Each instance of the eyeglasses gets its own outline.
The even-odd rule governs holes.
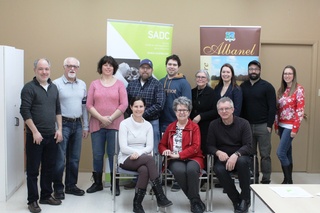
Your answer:
[[[259,68],[248,68],[249,71],[259,71],[261,69]]]
[[[179,109],[177,110],[176,111],[176,112],[183,113],[189,112],[189,110],[185,109]]]
[[[197,79],[206,79],[208,77],[202,76],[196,76]]]
[[[152,68],[149,66],[141,66],[140,69],[143,70],[148,70]]]
[[[259,71],[261,69],[259,68],[251,68],[251,67],[247,70],[252,71]]]
[[[293,75],[293,73],[283,73],[283,75]]]
[[[218,110],[219,112],[228,111],[232,109],[232,107],[227,107],[225,108],[219,108]]]
[[[72,65],[66,64],[68,65],[63,65],[69,69],[71,68],[78,69],[80,67],[76,65]]]

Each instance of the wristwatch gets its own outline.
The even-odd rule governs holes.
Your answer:
[[[241,156],[240,152],[236,151],[238,152],[233,153],[239,157]]]

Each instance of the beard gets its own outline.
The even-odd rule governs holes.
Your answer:
[[[74,79],[76,78],[76,73],[73,73],[69,72],[68,75],[69,78]]]
[[[260,73],[253,73],[249,74],[249,79],[254,81],[255,80],[259,79],[260,77]]]

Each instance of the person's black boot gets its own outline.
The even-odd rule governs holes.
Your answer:
[[[88,193],[92,193],[103,190],[102,179],[102,173],[100,172],[92,172],[92,175],[94,182],[86,191]]]
[[[143,210],[142,204],[141,204],[143,200],[146,193],[146,189],[138,189],[137,187],[135,194],[135,196],[133,200],[133,212],[136,213],[145,213],[144,208]]]
[[[287,166],[282,166],[282,168],[284,175],[284,180],[282,184],[291,184],[293,183],[292,178],[291,166],[289,165]]]
[[[172,205],[172,203],[171,201],[167,199],[166,195],[164,193],[161,182],[160,178],[159,177],[154,180],[151,180],[152,188],[157,200],[157,203],[158,207],[163,207],[161,208],[167,207]]]

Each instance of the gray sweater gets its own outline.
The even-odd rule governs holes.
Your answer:
[[[55,129],[56,115],[61,115],[61,110],[58,91],[56,85],[53,84],[49,78],[48,81],[49,85],[47,91],[39,84],[39,83],[34,76],[32,81],[28,82],[23,88],[21,92],[21,101],[20,112],[24,120],[32,119],[39,132],[43,135],[50,135],[55,134],[56,128]],[[26,129],[28,133],[32,133],[27,125]]]

